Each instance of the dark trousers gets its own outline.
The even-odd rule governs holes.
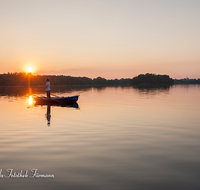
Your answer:
[[[47,98],[50,98],[50,91],[46,91],[47,93]]]

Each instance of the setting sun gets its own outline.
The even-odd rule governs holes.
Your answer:
[[[27,70],[27,72],[33,72],[33,68],[32,67],[28,67]]]

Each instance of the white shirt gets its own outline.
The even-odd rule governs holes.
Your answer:
[[[46,82],[46,91],[50,91],[50,82]]]

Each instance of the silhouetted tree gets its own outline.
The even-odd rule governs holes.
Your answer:
[[[147,74],[141,74],[136,77],[133,78],[131,83],[132,85],[153,86],[157,86],[170,85],[174,84],[174,80],[172,79],[167,75],[158,75],[146,73]]]

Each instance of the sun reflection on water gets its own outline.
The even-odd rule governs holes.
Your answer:
[[[28,101],[29,105],[29,106],[33,105],[33,99],[32,95],[30,96],[29,97],[29,103]]]

